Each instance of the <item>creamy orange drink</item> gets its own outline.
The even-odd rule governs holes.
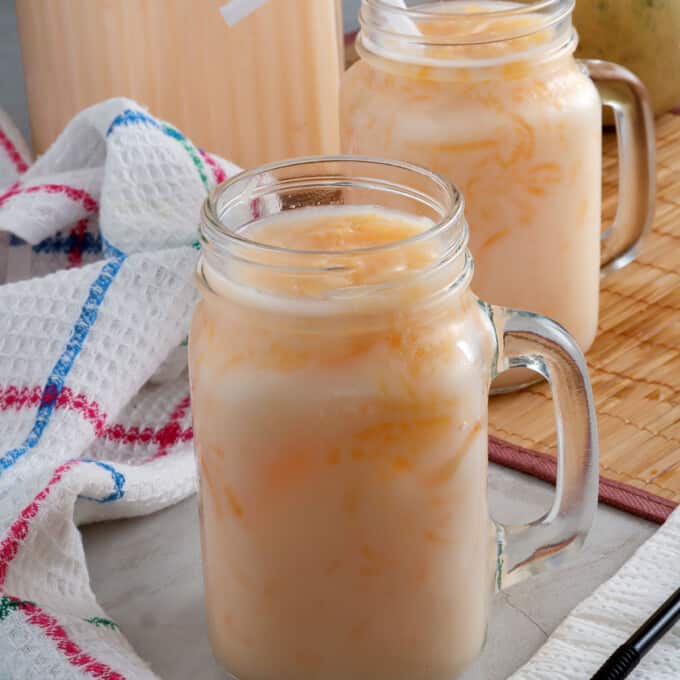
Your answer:
[[[485,638],[489,597],[504,572],[502,529],[491,522],[486,501],[488,382],[499,366],[499,341],[490,310],[467,287],[472,273],[461,200],[442,179],[404,165],[335,159],[283,164],[256,175],[249,172],[218,190],[205,206],[198,280],[201,296],[190,338],[190,364],[209,631],[215,654],[228,671],[241,680],[452,680],[480,654]]]
[[[571,24],[572,0],[544,0],[537,2],[454,1],[417,4],[408,11],[388,7],[376,0],[364,0],[361,13],[362,29],[356,47],[363,58],[348,71],[343,82],[341,123],[344,152],[399,158],[429,167],[454,181],[466,198],[471,248],[476,264],[474,291],[491,302],[545,314],[559,321],[572,333],[584,350],[591,346],[597,332],[601,225],[601,98],[584,68],[572,58],[577,39]],[[641,217],[637,225],[637,237],[646,224]]]
[[[377,295],[365,301],[340,292],[378,284],[432,267],[440,253],[433,243],[419,243],[364,257],[351,272],[333,272],[298,281],[259,272],[241,272],[255,292],[246,292],[206,267],[206,282],[219,296],[206,295],[195,316],[191,342],[198,458],[200,463],[206,589],[210,595],[209,626],[217,655],[238,678],[275,680],[413,678],[429,667],[431,678],[451,679],[479,654],[484,640],[488,596],[492,586],[492,530],[486,503],[486,388],[492,355],[481,312],[469,290],[457,290],[422,309],[437,280]],[[328,250],[311,261],[322,268],[337,250],[378,247],[413,237],[432,226],[431,221],[376,209],[324,207],[291,212],[248,231],[246,235],[266,244],[309,251]],[[308,315],[276,299],[276,293],[299,296],[309,307]]]

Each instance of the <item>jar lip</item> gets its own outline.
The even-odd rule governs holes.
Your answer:
[[[382,10],[412,19],[422,19],[426,20],[436,18],[451,19],[463,16],[468,17],[498,17],[515,16],[553,9],[559,9],[560,5],[564,6],[563,11],[558,14],[558,18],[572,11],[576,0],[533,0],[511,7],[489,7],[489,9],[477,11],[456,10],[454,4],[442,10],[441,5],[427,4],[405,7],[396,6],[388,0],[361,0],[367,5],[373,5]]]
[[[357,37],[357,45],[370,53],[387,59],[426,66],[457,67],[491,67],[525,59],[552,58],[575,50],[578,40],[571,18],[577,0],[533,0],[521,3],[504,0],[483,1],[479,10],[470,11],[470,1],[464,0],[460,5],[452,0],[444,5],[429,1],[410,7],[395,6],[388,0],[363,0],[359,15],[361,28]],[[510,19],[533,16],[541,18],[532,25],[509,26],[506,32],[501,31],[488,35],[478,32],[451,34],[429,34],[406,29],[406,22],[431,24],[462,19]],[[545,31],[554,31],[554,36],[544,44],[526,49],[510,50],[505,55],[486,58],[482,56],[429,56],[427,50],[433,48],[472,48],[501,43],[511,43]]]
[[[458,252],[464,250],[467,244],[467,231],[464,218],[464,199],[460,191],[446,178],[422,166],[407,162],[375,157],[352,155],[336,155],[332,156],[310,156],[279,161],[241,172],[212,189],[203,205],[200,229],[200,239],[207,245],[215,247],[219,251],[228,251],[229,245],[238,245],[240,249],[283,255],[293,255],[297,258],[328,256],[342,258],[372,254],[411,245],[437,236],[453,225],[460,225],[453,248]],[[221,217],[237,200],[243,202],[241,188],[252,193],[248,201],[257,201],[274,190],[288,186],[287,181],[267,183],[258,182],[275,172],[297,167],[304,168],[323,164],[353,164],[391,168],[408,172],[432,182],[447,200],[447,205],[439,205],[443,215],[428,228],[409,237],[374,246],[333,250],[302,250],[264,243],[246,236],[226,226]],[[294,186],[317,183],[322,179],[338,182],[340,186],[350,183],[366,182],[387,189],[407,189],[401,185],[372,178],[336,174],[327,176],[317,175],[302,175]],[[436,201],[419,192],[422,199],[434,207]],[[233,199],[224,203],[223,198],[231,189],[234,193]],[[254,216],[251,223],[261,218]]]

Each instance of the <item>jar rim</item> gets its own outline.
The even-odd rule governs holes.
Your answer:
[[[387,0],[362,0],[359,16],[361,28],[357,36],[357,46],[365,52],[394,61],[436,67],[492,67],[519,60],[550,59],[575,51],[578,38],[571,19],[576,0],[530,0],[523,2],[503,0],[481,0],[473,3],[469,0],[449,0],[445,5],[426,0],[422,4],[406,7],[395,5]],[[433,24],[464,19],[490,19],[503,20],[532,16],[539,18],[533,25],[520,24],[513,26],[509,21],[506,31],[496,29],[489,35],[476,31],[443,34],[412,31],[416,24]],[[509,49],[505,55],[488,57],[467,54],[430,56],[427,52],[433,49],[440,51],[455,48],[474,48],[522,40],[546,31],[552,31],[550,39],[539,45],[525,48]],[[471,3],[476,7],[474,11],[469,10]]]
[[[357,310],[357,296],[365,296],[368,306],[375,296],[391,295],[391,291],[433,282],[433,288],[423,297],[434,302],[444,293],[468,286],[474,267],[467,245],[469,233],[462,194],[444,177],[421,166],[405,162],[361,156],[315,156],[282,161],[242,172],[213,189],[203,206],[199,232],[202,245],[198,268],[198,280],[214,293],[210,277],[216,273],[229,282],[232,290],[248,288],[269,299],[282,298],[292,313],[326,313],[325,308],[317,310],[313,303],[335,304],[338,309]],[[295,214],[295,210],[336,208],[354,211],[376,210],[428,221],[421,231],[377,245],[344,249],[304,250],[266,243],[249,235],[267,220]],[[297,282],[335,280],[351,281],[354,273],[364,273],[367,261],[382,262],[384,254],[429,244],[434,246],[432,259],[415,269],[385,268],[385,278],[378,277],[364,283],[324,287],[303,296],[296,294]],[[258,277],[258,272],[266,274],[253,289],[251,275]],[[396,294],[388,304],[396,304],[401,297]]]
[[[310,156],[279,161],[241,172],[212,189],[203,205],[201,225],[199,231],[202,243],[222,249],[232,243],[245,248],[273,254],[312,258],[324,255],[343,257],[361,256],[403,247],[435,237],[453,225],[460,225],[456,246],[457,252],[467,247],[467,230],[464,226],[464,198],[456,186],[443,176],[422,166],[408,162],[375,157],[352,155],[335,155],[331,156]],[[287,180],[264,184],[258,181],[277,172],[297,168],[310,168],[323,164],[372,166],[400,170],[426,180],[441,191],[446,203],[439,205],[441,217],[426,229],[411,236],[379,245],[333,250],[303,250],[264,243],[245,236],[224,223],[222,216],[237,201],[255,202],[274,190],[288,186]],[[416,195],[402,185],[364,177],[356,177],[334,174],[323,177],[327,181],[343,184],[350,182],[366,182],[375,184],[387,190],[391,187]],[[294,186],[298,188],[307,183],[316,185],[322,177],[318,175],[303,175]],[[429,199],[418,191],[418,198],[435,208],[435,199]],[[224,203],[225,195],[233,191],[232,199]],[[245,200],[243,194],[247,189],[251,194]],[[253,214],[251,223],[260,218]]]

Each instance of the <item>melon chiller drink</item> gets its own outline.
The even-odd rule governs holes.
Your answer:
[[[357,49],[362,59],[350,68],[343,81],[341,123],[344,152],[401,159],[426,166],[452,180],[465,195],[470,226],[470,248],[476,263],[474,291],[490,302],[547,315],[565,326],[586,352],[597,332],[600,273],[620,269],[634,258],[643,235],[651,226],[654,202],[654,132],[650,106],[643,86],[629,71],[605,62],[576,62],[572,56],[578,40],[570,19],[574,0],[538,0],[515,2],[457,0],[411,3],[407,10],[391,0],[363,0]],[[618,215],[614,225],[601,234],[602,132],[602,102],[614,107],[619,133],[621,167]]]
[[[201,295],[190,338],[190,366],[200,494],[203,559],[209,629],[214,653],[227,670],[240,680],[453,680],[478,656],[484,644],[489,599],[495,589],[543,569],[583,543],[597,500],[597,436],[590,388],[581,353],[563,328],[542,317],[487,305],[469,290],[472,269],[462,197],[448,182],[427,170],[401,163],[347,158],[316,158],[279,164],[242,174],[215,190],[204,206],[197,280]],[[504,527],[491,521],[487,505],[487,404],[490,379],[507,367],[531,365],[551,380],[559,421],[560,491],[550,514],[530,526]]]
[[[16,7],[33,141],[36,152],[43,153],[71,118],[84,108],[114,96],[127,96],[150,108],[151,113],[177,127],[197,145],[247,168],[286,157],[339,152],[338,105],[341,60],[339,0],[73,0],[17,0]]]

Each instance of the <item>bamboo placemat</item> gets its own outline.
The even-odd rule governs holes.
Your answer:
[[[599,336],[587,356],[597,409],[600,435],[601,500],[656,521],[663,521],[680,501],[680,173],[680,116],[670,114],[657,121],[658,185],[656,218],[653,231],[635,262],[606,279],[602,284]],[[547,384],[538,384],[519,393],[493,398],[490,409],[490,456],[493,461],[516,468],[547,480],[554,480],[556,437],[552,405]],[[605,143],[604,186],[605,221],[611,221],[617,200],[617,159],[615,138],[608,134]]]

